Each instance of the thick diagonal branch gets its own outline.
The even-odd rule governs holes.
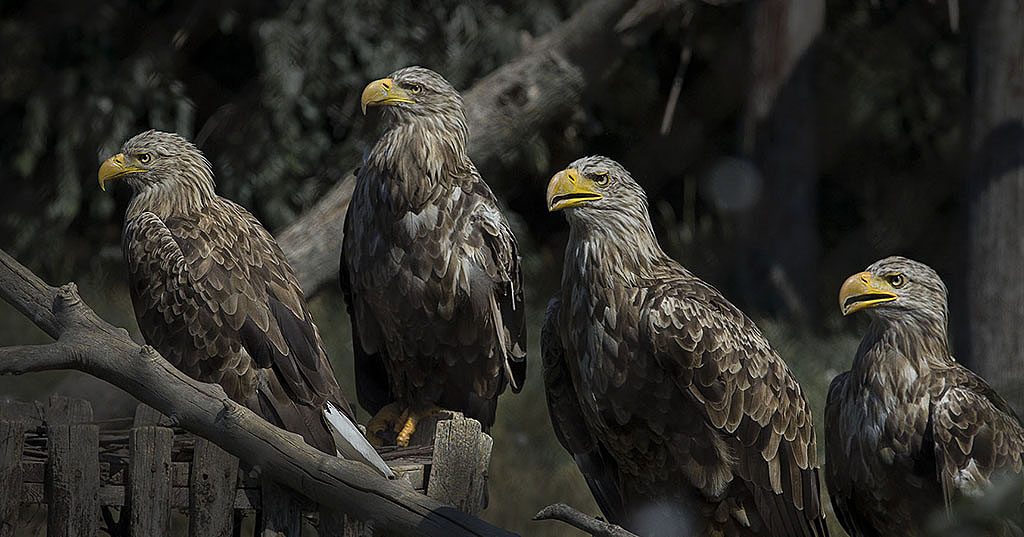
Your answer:
[[[244,407],[230,400],[220,386],[198,382],[181,373],[150,347],[137,345],[126,332],[103,321],[81,300],[73,283],[57,289],[48,285],[0,249],[0,296],[58,340],[48,345],[7,347],[0,349],[0,374],[19,374],[31,371],[73,368],[96,376],[129,392],[139,400],[173,418],[186,429],[212,441],[262,472],[318,503],[330,505],[358,519],[373,521],[375,527],[389,535],[480,536],[508,536],[513,534],[437,502],[401,482],[384,479],[363,464],[328,456],[307,445],[299,436],[273,426]]]

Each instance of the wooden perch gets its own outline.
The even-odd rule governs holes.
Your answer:
[[[0,249],[0,296],[57,340],[47,345],[0,347],[0,375],[59,369],[76,369],[101,378],[121,388],[189,430],[209,440],[258,469],[264,475],[319,503],[339,510],[358,520],[372,521],[376,529],[388,535],[421,536],[507,536],[514,535],[412,490],[405,482],[387,480],[360,463],[326,455],[306,444],[301,437],[273,426],[249,410],[230,400],[220,386],[198,382],[181,373],[149,346],[141,346],[130,339],[127,332],[102,320],[82,301],[73,283],[57,289],[48,285]]]
[[[601,91],[602,85],[597,83],[616,65],[626,52],[641,42],[682,7],[685,0],[592,0],[561,24],[536,40],[523,54],[481,79],[464,93],[470,136],[469,153],[481,169],[500,158],[519,140],[527,139],[542,126],[569,115],[582,101],[588,90]],[[306,294],[311,295],[335,279],[339,268],[344,218],[351,196],[355,176],[350,174],[334,187],[312,208],[280,233],[277,238]]]
[[[563,503],[558,503],[546,507],[534,516],[533,520],[556,520],[564,522],[595,537],[639,537],[617,525],[589,516],[570,506]]]

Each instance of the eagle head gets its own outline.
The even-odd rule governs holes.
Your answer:
[[[113,180],[122,180],[130,186],[135,194],[145,191],[161,192],[188,191],[213,192],[213,177],[211,164],[193,144],[177,134],[151,130],[136,135],[124,143],[121,152],[105,160],[99,168],[98,178],[101,189],[105,190],[106,183]]]
[[[369,83],[364,89],[361,100],[363,114],[369,106],[380,106],[389,111],[391,117],[401,123],[420,118],[438,118],[465,125],[466,119],[462,97],[441,75],[429,69],[417,66],[410,66],[396,71],[389,76]]]
[[[549,211],[565,211],[569,222],[595,220],[626,216],[647,220],[647,199],[644,191],[627,170],[614,160],[601,156],[591,156],[576,160],[567,168],[552,176],[547,188],[547,206]]]
[[[841,287],[839,297],[841,311],[846,315],[865,309],[873,315],[888,320],[914,320],[936,322],[945,325],[947,317],[947,289],[938,274],[925,264],[899,256],[883,258],[872,264],[864,271],[850,276]]]

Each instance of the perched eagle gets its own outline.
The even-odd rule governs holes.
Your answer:
[[[826,409],[826,478],[837,518],[852,537],[922,536],[930,516],[943,510],[956,496],[980,496],[998,475],[1021,474],[1024,451],[1024,427],[1009,405],[982,379],[956,362],[950,354],[947,332],[947,290],[938,275],[926,265],[898,256],[878,261],[845,281],[838,297],[844,316],[864,309],[871,317],[871,325],[855,356],[851,370],[834,378],[829,390]]]
[[[549,305],[542,334],[545,385],[552,424],[561,443],[573,456],[604,514],[611,520],[642,536],[758,536],[795,537],[828,535],[820,502],[815,437],[810,410],[795,378],[752,321],[711,286],[692,274],[662,250],[652,229],[645,192],[621,165],[605,157],[586,157],[553,176],[547,188],[548,210],[565,212],[571,229],[566,249],[561,290]]]
[[[105,160],[99,170],[99,183],[104,190],[106,182],[120,178],[131,187],[132,195],[125,219],[122,245],[130,276],[130,291],[138,323],[145,340],[173,365],[196,380],[220,384],[228,396],[278,426],[301,435],[307,443],[325,452],[367,462],[389,477],[391,472],[354,425],[350,406],[341,393],[302,292],[282,252],[271,235],[244,208],[216,194],[211,164],[195,146],[176,134],[150,130],[126,141],[120,153]]]
[[[421,67],[408,67],[367,85],[362,95],[362,106],[382,106],[389,124],[360,167],[345,222],[340,279],[352,325],[357,392],[360,405],[376,415],[367,427],[372,441],[380,444],[394,430],[397,445],[407,445],[419,420],[441,408],[458,411],[481,422],[486,431],[494,422],[498,397],[509,383],[515,393],[521,389],[526,369],[523,291],[516,240],[491,191],[465,152],[468,134],[462,98],[441,75]]]

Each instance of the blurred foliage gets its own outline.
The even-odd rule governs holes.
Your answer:
[[[582,0],[444,1],[370,3],[281,0],[257,3],[221,0],[197,4],[168,0],[35,3],[9,0],[0,4],[0,125],[0,176],[7,190],[0,204],[0,245],[49,278],[63,280],[119,262],[118,239],[126,192],[103,193],[94,187],[97,163],[133,134],[150,127],[177,131],[196,140],[214,163],[221,193],[247,206],[272,230],[287,224],[357,163],[375,136],[376,123],[359,114],[358,99],[364,83],[402,66],[418,63],[439,70],[458,88],[467,88],[573,12]],[[882,255],[898,251],[935,263],[943,273],[953,242],[945,232],[954,219],[962,156],[963,36],[952,31],[944,8],[920,1],[864,1],[828,3],[826,30],[819,42],[818,93],[821,235],[827,258],[820,291],[830,305],[834,280]],[[603,153],[621,160],[650,191],[660,231],[673,254],[726,290],[730,287],[734,214],[719,210],[702,181],[716,164],[739,153],[737,128],[744,110],[743,99],[727,98],[745,83],[744,63],[730,60],[746,38],[744,6],[701,7],[689,27],[672,20],[617,66],[572,119],[539,129],[536,137],[510,142],[512,157],[484,173],[523,223],[521,235],[535,234],[544,259],[557,262],[563,238],[548,229],[564,229],[560,215],[548,215],[538,200],[550,171],[584,154]],[[657,132],[686,36],[695,46],[671,134]],[[725,86],[705,88],[713,80]]]
[[[251,208],[272,230],[282,226],[315,201],[323,190],[357,164],[373,133],[364,131],[357,101],[364,83],[408,64],[421,64],[442,71],[455,86],[464,87],[510,58],[520,49],[521,32],[542,33],[566,16],[576,2],[562,5],[533,1],[451,3],[435,0],[398,6],[394,3],[212,1],[204,3],[112,0],[97,2],[0,2],[0,45],[6,56],[0,68],[0,174],[9,193],[0,203],[0,246],[53,277],[66,278],[95,263],[97,251],[104,262],[118,259],[116,244],[126,196],[113,197],[94,188],[98,161],[115,151],[125,139],[146,128],[172,130],[194,139],[213,160],[221,193]]]

